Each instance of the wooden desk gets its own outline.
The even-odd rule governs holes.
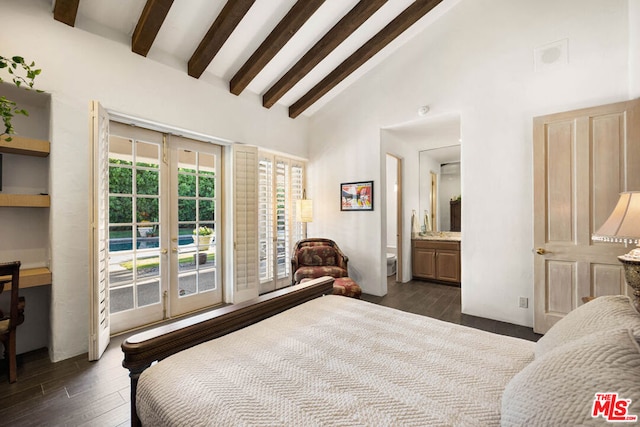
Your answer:
[[[52,275],[50,270],[45,267],[20,269],[20,288],[24,288],[47,285],[51,284],[52,280]],[[10,282],[5,284],[4,290],[11,289],[11,285]],[[0,277],[0,281],[10,280],[10,276]]]

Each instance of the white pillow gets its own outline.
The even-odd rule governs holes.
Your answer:
[[[536,343],[535,356],[540,357],[552,350],[562,345],[590,334],[614,329],[627,328],[632,329],[636,335],[640,335],[640,315],[631,304],[630,298],[622,295],[606,296],[599,297],[569,312],[564,318],[559,321]]]
[[[512,378],[504,390],[502,399],[501,426],[551,426],[606,425],[606,420],[601,416],[591,417],[596,393],[618,393],[618,399],[632,399],[626,415],[637,415],[640,422],[640,347],[631,330],[624,329],[593,334],[560,347],[535,360]]]

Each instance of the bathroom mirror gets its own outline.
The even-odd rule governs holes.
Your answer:
[[[461,180],[460,143],[453,145],[420,151],[420,184],[419,188],[420,220],[424,223],[424,214],[428,211],[431,231],[460,231],[461,191]]]

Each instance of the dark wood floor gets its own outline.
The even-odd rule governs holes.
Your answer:
[[[103,426],[108,427],[129,425],[129,383],[128,372],[121,366],[122,356],[120,345],[126,336],[112,337],[111,344],[99,362],[88,362],[86,354],[53,364],[49,360],[46,348],[18,356],[18,383],[8,384],[5,371],[0,372],[0,426]],[[400,284],[390,281],[387,295],[383,297],[363,295],[364,300],[407,311],[502,334],[535,340],[540,337],[528,328],[462,314],[460,302],[460,288],[418,281]]]
[[[414,280],[406,283],[396,283],[393,277],[389,277],[388,284],[388,293],[383,298],[370,295],[363,295],[362,299],[382,305],[438,319],[500,334],[526,339],[532,341],[537,341],[542,335],[535,334],[531,328],[479,317],[468,315],[461,313],[461,287],[446,285]]]

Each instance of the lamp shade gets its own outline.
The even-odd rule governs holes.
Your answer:
[[[296,221],[305,223],[312,222],[313,216],[313,204],[312,200],[306,199],[297,199],[296,202]]]
[[[640,191],[626,192],[621,193],[618,203],[608,218],[592,237],[592,240],[597,241],[638,244],[640,241]]]

